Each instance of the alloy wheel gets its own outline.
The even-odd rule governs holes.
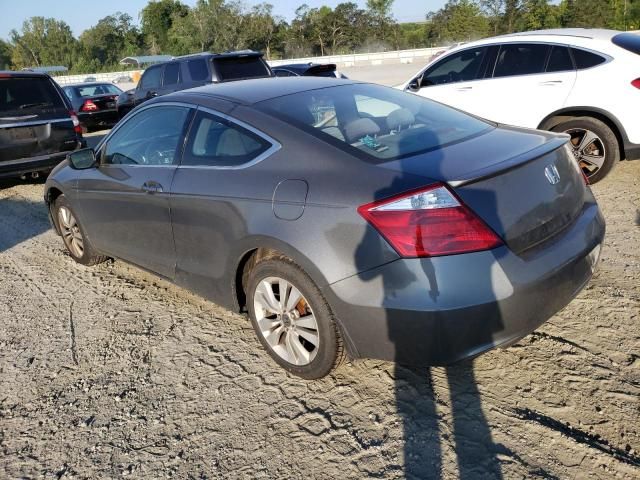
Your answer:
[[[309,365],[317,355],[320,339],[317,320],[308,302],[297,287],[285,279],[277,277],[267,277],[259,282],[254,293],[254,309],[259,330],[266,342],[275,353],[285,361],[297,366]]]
[[[564,131],[571,136],[571,145],[574,157],[579,164],[582,170],[587,177],[595,175],[603,166],[605,162],[607,152],[603,141],[597,134],[590,130],[582,128],[572,128]]]
[[[59,224],[64,242],[70,251],[75,257],[80,258],[84,255],[84,241],[77,222],[70,209],[65,206],[61,206],[58,210],[58,214]]]

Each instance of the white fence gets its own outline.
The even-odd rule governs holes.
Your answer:
[[[437,47],[435,48],[428,48],[383,52],[326,56],[279,60],[272,60],[268,62],[272,67],[285,64],[302,63],[335,63],[339,68],[372,65],[395,64],[407,64],[415,62],[413,61],[424,63],[434,55],[445,50],[447,47]],[[64,85],[86,81],[89,79],[95,79],[95,81],[102,81],[111,82],[119,77],[126,76],[138,79],[143,70],[130,70],[128,71],[77,75],[59,76],[54,77],[59,84]]]

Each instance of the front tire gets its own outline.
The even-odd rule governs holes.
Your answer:
[[[593,117],[578,117],[554,126],[551,131],[566,133],[571,136],[570,146],[572,147],[573,153],[581,168],[591,184],[596,183],[604,178],[620,160],[620,148],[615,133],[603,122]]]
[[[79,263],[88,266],[92,266],[105,261],[107,257],[100,255],[94,250],[68,201],[64,195],[60,195],[54,202],[53,212],[53,216],[66,248],[72,258]]]
[[[259,262],[253,267],[248,276],[247,303],[250,318],[259,340],[268,353],[278,364],[289,372],[305,379],[316,379],[324,377],[340,364],[344,357],[343,343],[336,323],[329,306],[319,290],[305,272],[290,260],[280,257],[272,257]]]

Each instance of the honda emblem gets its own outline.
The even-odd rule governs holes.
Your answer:
[[[560,175],[555,165],[551,164],[552,165],[548,165],[545,169],[545,175],[547,179],[551,185],[555,185],[559,183],[560,179]]]

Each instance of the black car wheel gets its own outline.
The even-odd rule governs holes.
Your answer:
[[[53,217],[67,249],[72,258],[77,262],[84,265],[91,266],[105,261],[107,257],[98,254],[91,245],[75,214],[64,195],[60,195],[55,201],[53,211]]]
[[[552,131],[566,133],[571,136],[571,145],[574,157],[579,163],[582,170],[592,184],[602,180],[613,168],[620,158],[620,151],[617,139],[613,131],[604,123],[597,119],[589,117],[579,117],[552,127]]]
[[[342,362],[344,355],[342,340],[330,308],[318,289],[306,273],[290,260],[282,258],[270,258],[256,264],[249,274],[247,302],[250,317],[259,340],[266,350],[277,363],[291,373],[306,379],[317,379],[325,376]]]

